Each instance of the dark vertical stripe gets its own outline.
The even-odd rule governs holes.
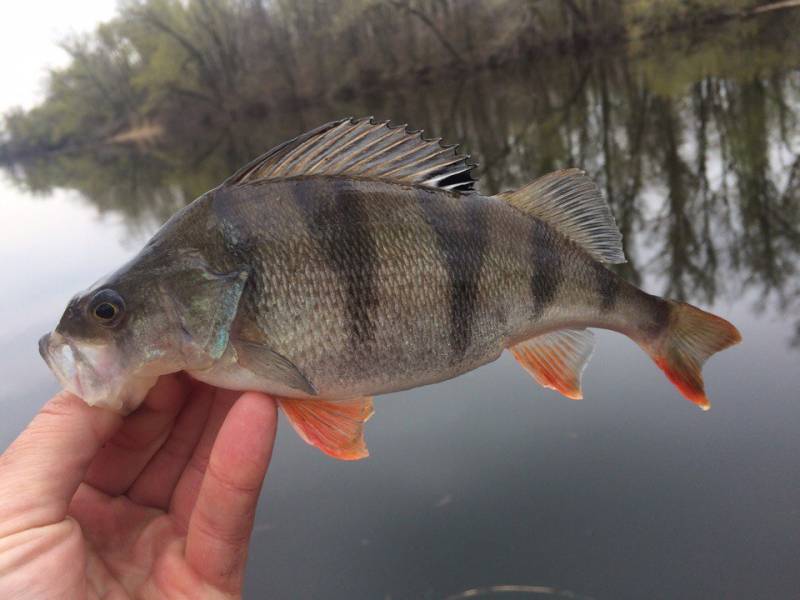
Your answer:
[[[531,276],[529,284],[532,301],[533,319],[536,320],[540,318],[549,304],[555,299],[563,277],[561,254],[555,231],[544,222],[534,218],[532,222],[529,244],[530,244]]]
[[[249,207],[264,202],[263,191],[251,187],[238,189],[221,187],[210,194],[212,214],[217,217],[216,226],[222,248],[213,248],[213,252],[220,252],[231,257],[234,265],[251,265],[262,257],[268,246],[259,242],[256,236],[244,234],[248,226]],[[272,291],[265,283],[266,274],[263,269],[253,268],[242,295],[240,314],[245,314],[256,322],[262,320],[267,321],[272,317],[267,312],[272,304],[270,296]]]
[[[325,256],[330,266],[340,277],[345,293],[345,308],[348,319],[348,332],[352,347],[357,347],[374,339],[374,325],[372,318],[378,299],[375,279],[377,264],[377,254],[374,240],[369,227],[366,203],[369,199],[344,181],[325,180],[317,182],[300,180],[295,190],[296,202],[302,212],[310,235]]]
[[[456,205],[444,194],[418,190],[418,201],[424,213],[426,221],[435,233],[438,246],[447,270],[450,285],[449,292],[450,316],[450,341],[452,362],[457,362],[463,358],[471,342],[478,301],[480,276],[487,242],[487,227],[485,213],[479,200],[464,196]]]
[[[593,261],[594,277],[594,285],[600,301],[600,311],[607,312],[615,308],[620,287],[620,283],[618,277],[612,272],[600,263]]]
[[[655,339],[662,335],[664,331],[669,325],[671,309],[672,303],[659,297],[648,294],[636,289],[635,294],[644,307],[644,311],[647,316],[642,321],[640,327],[646,339]]]

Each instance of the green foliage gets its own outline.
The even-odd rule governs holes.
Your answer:
[[[706,22],[726,17],[737,16],[754,7],[764,3],[751,0],[628,0],[624,4],[624,11],[625,19],[633,33],[637,35],[657,33],[690,25],[701,25]]]
[[[469,69],[541,57],[541,53],[581,50],[621,39],[740,13],[753,4],[753,0],[424,0],[122,0],[117,16],[88,35],[65,40],[61,45],[73,60],[64,68],[49,73],[45,102],[28,112],[16,110],[6,114],[0,144],[0,157],[11,158],[101,142],[147,123],[156,123],[172,135],[209,128],[287,107],[297,107],[327,99],[352,97],[357,93],[373,93],[432,80],[461,79]]]

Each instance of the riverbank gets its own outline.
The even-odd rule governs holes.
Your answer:
[[[522,3],[509,1],[437,2],[390,0],[385,2],[312,0],[302,6],[232,0],[211,3],[194,0],[173,5],[141,0],[126,4],[115,19],[99,26],[95,34],[63,43],[73,60],[69,66],[50,73],[44,103],[28,111],[16,110],[5,115],[0,140],[0,162],[10,162],[42,155],[110,144],[158,145],[165,139],[189,139],[204,130],[223,130],[234,124],[284,112],[433,85],[462,83],[484,71],[511,68],[513,64],[563,61],[565,57],[578,58],[623,45],[646,46],[679,35],[707,36],[728,21],[748,19],[756,30],[787,13],[797,16],[800,0],[773,2],[701,0],[691,3],[618,0],[601,3],[578,0]]]

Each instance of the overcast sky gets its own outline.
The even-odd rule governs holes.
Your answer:
[[[98,23],[113,17],[117,0],[0,0],[0,115],[12,106],[30,107],[42,99],[43,91],[43,82],[47,68],[67,63],[66,54],[57,47],[57,42],[67,34],[89,31]]]

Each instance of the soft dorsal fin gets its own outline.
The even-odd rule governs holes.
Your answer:
[[[567,169],[550,173],[517,190],[503,193],[497,196],[524,212],[548,223],[563,235],[581,246],[596,259],[605,263],[626,263],[622,247],[622,237],[609,207],[596,184],[580,169]]]
[[[467,191],[474,189],[474,183],[469,170],[476,165],[469,163],[469,157],[457,153],[456,146],[446,146],[439,139],[428,140],[423,138],[421,131],[411,132],[404,126],[391,126],[386,122],[376,122],[371,118],[356,119],[348,118],[323,125],[274,148],[243,167],[225,181],[224,185],[235,185],[300,176],[330,176],[335,175],[384,180],[400,183],[420,185],[448,190]]]
[[[588,330],[563,329],[554,331],[529,339],[510,348],[515,358],[542,386],[553,389],[572,399],[579,399],[583,397],[581,387],[581,374],[593,352],[594,344],[594,335]]]

